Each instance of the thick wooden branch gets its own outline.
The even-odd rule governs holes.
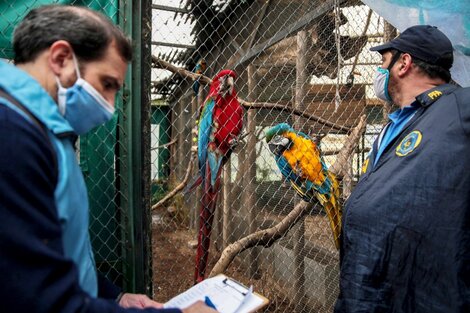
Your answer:
[[[172,198],[182,190],[185,188],[189,180],[193,165],[194,162],[197,154],[193,152],[192,154],[191,152],[191,157],[187,168],[185,176],[182,182],[179,184],[169,193],[162,199],[151,207],[152,212],[153,211],[163,206],[166,202]]]
[[[317,116],[301,110],[295,109],[293,107],[280,104],[273,103],[259,102],[249,102],[239,98],[239,102],[247,109],[264,109],[285,110],[290,111],[294,114],[317,122],[326,126],[328,126],[336,130],[344,132],[349,132],[350,128],[345,126],[339,125]]]
[[[293,107],[274,103],[256,102],[249,102],[239,98],[240,104],[247,109],[263,109],[286,110],[291,112],[296,115],[312,120],[336,130],[344,132],[349,132],[350,128],[345,126],[339,125],[324,119],[313,114],[308,113],[301,110],[294,109]],[[152,56],[152,60],[157,67],[165,69],[178,74],[184,77],[192,78],[190,79],[195,80],[199,79],[201,84],[209,84],[213,81],[208,77],[200,74],[196,74],[179,67],[173,65],[154,56]]]
[[[213,81],[210,78],[201,74],[197,74],[179,67],[175,66],[170,63],[160,59],[154,56],[152,56],[152,61],[156,67],[168,70],[174,73],[176,73],[180,75],[180,76],[187,77],[193,80],[199,80],[201,84],[209,84]]]
[[[151,151],[157,150],[163,148],[167,148],[177,142],[177,139],[175,139],[165,144],[155,147],[151,148]]]
[[[347,174],[350,167],[351,166],[349,161],[350,157],[353,153],[354,149],[357,147],[358,143],[364,132],[366,127],[366,115],[362,115],[358,124],[354,128],[347,138],[346,137],[345,143],[338,154],[335,163],[329,167],[329,171],[336,175],[339,178],[343,177]]]
[[[283,220],[276,225],[268,229],[258,231],[247,236],[233,243],[226,247],[218,261],[213,268],[209,276],[212,277],[224,272],[228,267],[236,256],[247,249],[259,246],[269,247],[280,238],[286,235],[286,234],[296,222],[314,206],[314,203],[309,203],[302,201],[295,206],[295,207]]]

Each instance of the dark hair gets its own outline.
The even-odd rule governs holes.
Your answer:
[[[446,69],[439,65],[435,65],[427,63],[420,59],[413,57],[413,62],[419,69],[430,77],[433,78],[439,78],[443,79],[446,83],[450,82],[451,77],[450,70]]]
[[[424,61],[410,54],[412,57],[412,63],[419,68],[420,71],[425,74],[434,79],[439,78],[443,79],[447,83],[449,83],[451,79],[451,75],[449,70],[440,65],[431,64]],[[444,63],[448,64],[452,64],[453,57],[452,53],[448,55],[445,55],[442,59]],[[393,57],[397,53],[406,53],[408,52],[403,52],[396,49],[391,49],[387,51],[391,51]]]
[[[70,43],[74,52],[78,59],[85,61],[91,61],[100,60],[104,55],[110,43],[114,41],[119,54],[122,58],[128,62],[132,59],[132,47],[130,41],[119,28],[116,27],[107,17],[100,13],[83,7],[77,7],[61,5],[45,5],[30,11],[15,29],[13,39],[13,46],[15,54],[14,61],[17,64],[25,63],[34,60],[43,51],[59,40],[64,40]]]

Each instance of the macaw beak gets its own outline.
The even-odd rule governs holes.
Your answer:
[[[220,78],[219,93],[221,96],[225,98],[227,95],[227,94],[231,95],[233,94],[234,86],[234,81],[233,77],[229,75],[226,75]]]
[[[268,142],[268,146],[272,153],[278,156],[282,155],[283,152],[291,148],[292,144],[291,140],[282,136],[276,135]]]

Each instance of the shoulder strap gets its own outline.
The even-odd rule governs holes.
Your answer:
[[[29,117],[33,123],[38,128],[45,138],[48,145],[51,150],[53,156],[53,160],[55,168],[57,169],[57,163],[55,151],[53,148],[53,146],[48,134],[47,130],[43,123],[38,120],[27,108],[9,94],[2,89],[0,87],[0,97],[7,99],[8,101],[17,107]]]
[[[7,99],[10,102],[17,107],[28,116],[39,129],[40,129],[44,136],[45,136],[49,139],[44,125],[28,110],[19,102],[9,94],[3,90],[1,88],[0,91],[0,97]]]

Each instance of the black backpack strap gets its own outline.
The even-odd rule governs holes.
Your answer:
[[[52,152],[54,165],[57,171],[57,166],[56,153],[48,134],[47,129],[44,124],[40,121],[23,105],[13,97],[2,89],[0,87],[0,98],[4,98],[17,107],[29,117],[33,123],[39,130],[43,135],[45,138],[48,145]]]

